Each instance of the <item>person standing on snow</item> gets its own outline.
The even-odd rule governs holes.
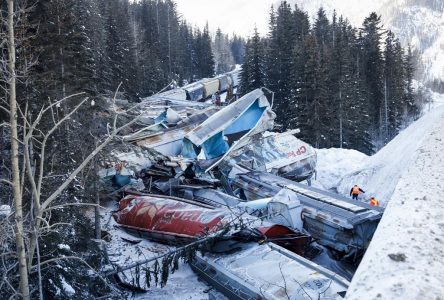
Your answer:
[[[352,196],[352,199],[357,200],[358,200],[358,197],[361,192],[364,193],[366,192],[362,190],[358,185],[354,185],[351,189],[350,192],[350,196]]]
[[[375,197],[371,197],[370,200],[369,204],[372,206],[379,206],[379,202]]]

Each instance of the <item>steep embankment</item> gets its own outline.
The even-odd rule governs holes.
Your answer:
[[[366,191],[365,198],[369,198],[374,195],[379,200],[384,207],[389,201],[398,182],[402,175],[407,169],[418,155],[418,150],[423,144],[424,140],[432,129],[439,125],[444,129],[444,123],[441,118],[444,112],[444,105],[434,109],[412,124],[402,132],[383,148],[379,152],[365,160],[360,170],[345,176],[339,182],[337,189],[339,193],[346,195],[349,193],[350,187],[357,183],[360,186]]]
[[[444,202],[442,198],[442,190],[444,186],[444,107],[440,107],[431,113],[426,115],[406,130],[376,157],[365,171],[367,175],[375,172],[370,181],[372,188],[377,188],[376,184],[389,185],[388,189],[383,192],[388,196],[390,190],[394,190],[393,196],[387,206],[384,215],[372,241],[353,279],[347,294],[347,299],[444,299],[444,221]],[[397,174],[401,170],[402,175]]]

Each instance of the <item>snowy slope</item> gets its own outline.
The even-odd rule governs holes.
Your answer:
[[[350,300],[371,299],[444,299],[444,203],[441,192],[444,186],[444,111],[441,107],[427,119],[435,121],[432,126],[423,120],[418,121],[414,126],[423,125],[428,129],[408,132],[413,136],[403,136],[411,141],[421,131],[422,133],[421,142],[417,144],[410,163],[404,165],[406,169],[403,173],[395,189],[394,195],[386,208],[385,213],[372,241],[352,281],[346,298]]]
[[[444,129],[444,124],[441,119],[444,112],[444,106],[439,106],[412,124],[402,132],[376,154],[368,158],[359,171],[346,175],[339,183],[337,189],[339,193],[347,195],[350,189],[354,184],[358,184],[366,191],[365,198],[367,199],[373,196],[380,200],[381,205],[385,206],[391,197],[400,178],[413,160],[414,160],[423,141],[427,137],[426,133],[430,131],[437,123]]]
[[[316,15],[317,10],[322,6],[330,17],[334,10],[346,17],[355,27],[360,27],[365,17],[374,11],[381,15],[384,26],[394,32],[404,46],[409,43],[420,53],[421,61],[423,65],[420,70],[419,79],[425,82],[435,79],[439,79],[444,80],[444,1],[440,0],[362,0],[358,1],[352,0],[289,0],[288,2],[297,5],[307,11],[312,18]]]
[[[316,149],[317,156],[316,177],[312,182],[315,187],[321,188],[327,190],[335,190],[342,178],[348,174],[353,173],[361,169],[364,163],[369,157],[359,151],[348,149],[331,148],[329,149]]]

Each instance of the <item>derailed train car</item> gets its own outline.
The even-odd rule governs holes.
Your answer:
[[[250,240],[256,236],[258,240],[271,239],[278,239],[277,243],[296,253],[303,254],[311,241],[310,236],[281,225],[262,221],[255,217],[240,213],[235,213],[231,210],[214,207],[193,201],[169,196],[153,195],[130,195],[119,201],[119,210],[113,214],[114,219],[122,228],[131,233],[152,240],[164,243],[176,245],[186,244],[219,232],[222,241],[228,241],[232,238],[239,240],[245,239]],[[287,240],[288,236],[292,239]]]
[[[190,116],[179,123],[174,127],[166,129],[145,135],[143,135],[136,139],[133,139],[138,145],[144,148],[150,148],[155,150],[164,155],[175,156],[179,154],[182,150],[182,141],[185,135],[207,119],[218,110],[210,107]]]
[[[240,83],[240,74],[239,70],[234,70],[236,71],[232,71],[225,74],[231,78],[233,87],[238,87]]]
[[[258,89],[247,94],[238,100],[219,111],[213,115],[200,125],[186,135],[183,141],[182,156],[189,158],[196,158],[209,161],[211,165],[207,168],[210,169],[229,152],[245,145],[249,142],[249,137],[273,128],[275,115],[271,108],[269,103],[262,90]]]
[[[343,299],[348,288],[349,282],[338,275],[312,262],[277,245],[270,243],[262,245],[250,243],[242,245],[243,250],[233,253],[208,254],[204,256],[198,255],[191,265],[192,269],[208,282],[230,299],[246,300],[267,299],[279,300],[290,299],[294,300],[313,299]]]
[[[118,224],[131,233],[157,241],[170,244],[186,244],[212,233],[219,231],[228,223],[232,221],[233,215],[226,210],[218,209],[202,204],[188,202],[183,199],[179,199],[157,195],[136,196],[130,195],[119,201],[119,210],[112,215]]]
[[[239,74],[239,70],[236,70],[220,75],[214,78],[206,79],[193,83],[189,84],[179,89],[184,91],[186,100],[193,101],[203,101],[207,99],[217,92],[222,93],[230,89],[233,89],[239,86],[240,81]],[[164,92],[165,95],[170,92]]]
[[[194,83],[183,87],[183,91],[184,89],[186,93],[186,100],[195,101],[199,101],[203,99],[204,99],[204,86],[200,83]]]
[[[216,77],[219,82],[219,92],[224,92],[228,90],[230,88],[232,81],[230,77],[226,75],[220,75]]]
[[[293,134],[299,132],[298,130],[281,133],[273,133],[269,132],[253,137],[250,143],[243,147],[230,153],[225,160],[231,160],[235,162],[239,165],[250,169],[264,171],[297,181],[302,181],[311,178],[314,173],[316,167],[317,159],[316,153],[313,147],[306,143],[296,138]]]
[[[360,258],[367,248],[383,214],[383,208],[371,206],[365,203],[353,201],[345,197],[291,181],[269,173],[255,171],[244,174],[239,174],[232,180],[233,188],[239,196],[251,200],[273,197],[283,189],[287,189],[293,192],[295,201],[299,201],[301,205],[301,211],[296,212],[298,218],[302,219],[302,228],[295,228],[300,230],[304,229],[319,243],[332,249],[354,261]]]
[[[219,81],[217,78],[213,78],[211,79],[207,79],[201,82],[203,86],[203,92],[204,90],[203,98],[205,99],[210,97],[217,92],[219,92]]]

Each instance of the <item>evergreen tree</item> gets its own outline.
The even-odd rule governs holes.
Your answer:
[[[384,113],[383,109],[384,95],[383,70],[383,59],[381,51],[381,39],[383,32],[380,17],[376,13],[372,13],[364,21],[361,29],[362,47],[362,76],[364,77],[365,85],[365,94],[371,110],[370,115],[372,119],[373,134],[374,140],[380,140],[383,132]]]
[[[267,74],[266,81],[267,87],[275,93],[274,109],[277,114],[277,121],[283,125],[284,129],[288,127],[290,120],[290,116],[285,112],[290,104],[292,88],[290,82],[292,66],[293,61],[291,56],[294,46],[296,38],[296,23],[290,5],[282,1],[275,15],[273,9],[270,14],[270,37],[266,57],[266,70]]]
[[[106,19],[105,23],[106,35],[106,53],[108,73],[108,81],[105,87],[108,91],[112,92],[116,90],[120,83],[122,83],[123,89],[133,95],[137,93],[135,89],[137,86],[136,78],[137,74],[136,69],[136,54],[134,37],[130,23],[129,10],[128,3],[117,0],[110,0],[105,2],[105,11]]]
[[[242,66],[241,74],[240,93],[245,94],[253,90],[264,86],[264,59],[263,44],[261,41],[257,28],[255,28],[253,37],[249,39],[246,46],[245,53],[244,63]]]
[[[244,62],[245,48],[246,43],[244,39],[234,34],[233,37],[230,42],[231,51],[233,56],[234,62],[236,64],[241,64]]]
[[[230,48],[229,41],[228,37],[218,28],[216,32],[214,43],[212,48],[214,57],[216,74],[224,73],[232,70],[234,66],[234,59]]]
[[[196,30],[196,34],[194,46],[194,59],[195,79],[210,77],[214,76],[214,59],[211,46],[211,38],[209,32],[208,23],[202,32],[198,29]]]
[[[407,118],[415,119],[418,117],[420,110],[418,106],[415,102],[415,97],[413,89],[413,81],[415,68],[414,67],[414,63],[412,50],[410,44],[409,44],[407,48],[407,52],[404,58],[405,80],[406,89],[404,98],[407,108]]]

